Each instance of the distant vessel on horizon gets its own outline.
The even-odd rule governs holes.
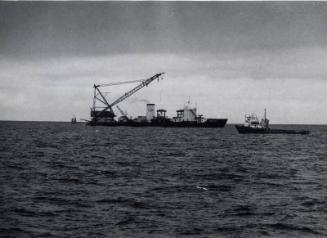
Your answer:
[[[235,125],[236,128],[239,133],[244,134],[251,134],[249,133],[258,134],[308,134],[311,132],[307,130],[295,130],[277,129],[273,129],[269,127],[269,121],[266,116],[266,109],[264,109],[264,116],[260,123],[258,118],[254,113],[248,114],[245,115],[245,123],[242,125]]]
[[[71,124],[76,124],[77,122],[76,116],[74,115],[71,120]]]

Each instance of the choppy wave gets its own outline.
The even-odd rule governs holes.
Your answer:
[[[188,128],[96,128],[86,127],[82,124],[72,125],[64,123],[2,122],[0,126],[0,224],[0,237],[187,237],[327,237],[327,205],[326,201],[327,187],[327,173],[326,152],[327,126],[310,126],[311,134],[307,136],[299,135],[239,135],[232,125],[222,129]],[[301,130],[303,126],[290,126]]]

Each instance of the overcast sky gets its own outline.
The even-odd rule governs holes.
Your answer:
[[[154,82],[121,104],[122,108],[134,116],[145,114],[145,100],[167,109],[169,116],[174,116],[176,110],[183,106],[188,99],[198,108],[198,112],[207,117],[227,117],[231,123],[243,122],[244,113],[255,112],[261,116],[265,107],[272,123],[293,123],[326,124],[327,118],[327,78],[327,2],[134,2],[0,2],[0,120],[35,120],[68,121],[74,113],[78,118],[88,118],[93,94],[92,84],[149,78],[157,72],[165,72],[164,81]],[[113,100],[126,90],[137,85],[129,85],[124,87],[106,89],[109,100]]]

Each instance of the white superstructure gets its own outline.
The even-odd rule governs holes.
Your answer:
[[[176,111],[178,116],[174,117],[175,122],[192,121],[197,121],[197,111],[196,107],[191,107],[190,101],[189,100],[185,106],[184,104],[184,108]]]
[[[264,116],[260,123],[259,120],[257,116],[254,113],[248,114],[245,115],[245,121],[244,126],[254,128],[268,128],[269,126],[269,121],[266,117],[266,108],[264,111]]]
[[[155,104],[147,104],[146,107],[146,119],[148,122],[152,122],[151,121],[155,116]]]

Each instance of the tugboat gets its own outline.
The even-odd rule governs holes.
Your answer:
[[[245,123],[242,125],[235,125],[236,128],[239,133],[244,134],[254,133],[257,134],[300,134],[305,135],[310,133],[310,131],[306,130],[295,130],[275,129],[271,129],[269,126],[269,121],[266,116],[266,108],[264,111],[264,118],[259,123],[258,117],[254,114],[246,114],[245,117]]]

